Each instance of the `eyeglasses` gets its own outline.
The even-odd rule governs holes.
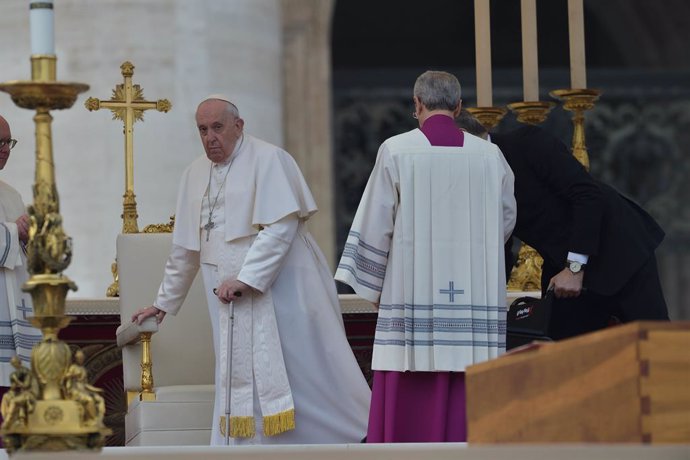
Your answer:
[[[17,142],[17,140],[15,139],[3,139],[1,140],[0,141],[0,149],[1,149],[6,146],[8,146],[10,150],[13,149]]]

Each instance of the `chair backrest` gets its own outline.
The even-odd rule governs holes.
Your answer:
[[[214,384],[214,356],[211,325],[200,273],[195,280],[178,315],[167,315],[158,332],[154,334],[151,343],[154,383],[154,389],[165,386],[178,385]],[[172,244],[172,233],[142,233],[138,234],[120,234],[117,239],[117,257],[119,280],[121,323],[129,322],[133,313],[140,308],[151,305],[155,299],[164,273],[164,269]],[[141,345],[123,347],[123,378],[126,391],[140,389],[141,361]]]

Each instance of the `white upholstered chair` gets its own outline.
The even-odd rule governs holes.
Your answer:
[[[117,241],[117,256],[119,279],[121,325],[117,331],[117,342],[122,349],[124,386],[128,396],[128,408],[125,420],[126,446],[175,445],[209,445],[212,419],[214,390],[214,357],[211,327],[201,277],[197,277],[178,316],[167,315],[160,328],[152,317],[140,325],[131,322],[131,316],[139,308],[151,305],[162,279],[164,268],[172,243],[172,233],[119,234]],[[151,356],[153,364],[152,374],[147,362]]]

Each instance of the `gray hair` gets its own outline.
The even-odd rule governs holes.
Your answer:
[[[413,93],[428,110],[455,110],[461,102],[461,87],[457,78],[453,75],[447,72],[441,71],[434,71],[428,70],[418,77],[415,83]]]
[[[458,127],[467,132],[476,136],[484,138],[488,132],[484,125],[467,110],[465,109],[461,109],[460,113],[456,119],[456,123]]]

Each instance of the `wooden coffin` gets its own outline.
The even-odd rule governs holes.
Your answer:
[[[475,443],[625,442],[636,443],[690,443],[690,322],[659,322],[647,321],[618,326],[558,342],[528,345],[496,359],[468,367],[466,376],[467,393],[468,442]]]

